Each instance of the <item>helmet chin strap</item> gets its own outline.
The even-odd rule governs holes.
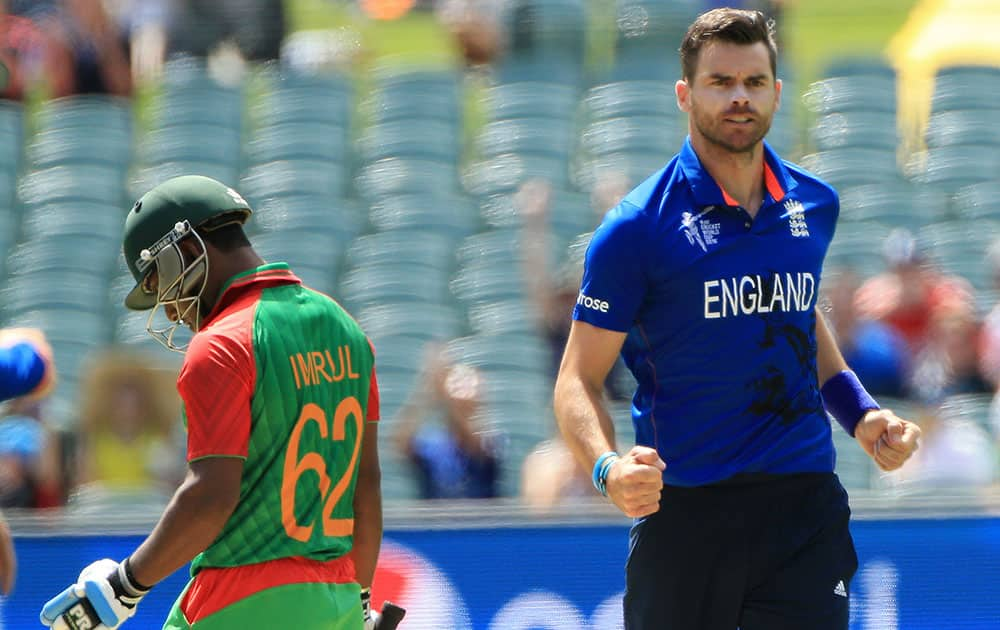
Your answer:
[[[181,238],[190,235],[198,245],[201,251],[190,264],[186,264],[184,254],[178,244],[179,238],[162,249],[155,257],[158,281],[157,296],[157,303],[151,311],[147,322],[146,331],[167,349],[183,353],[187,349],[188,343],[175,343],[174,336],[183,324],[196,333],[201,326],[201,305],[202,295],[207,285],[208,267],[207,249],[199,234],[185,224],[184,229],[176,230],[181,233]],[[157,312],[161,306],[172,308],[177,315],[177,319],[162,327],[157,328],[155,320]]]

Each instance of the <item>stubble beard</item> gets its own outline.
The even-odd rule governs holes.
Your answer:
[[[765,118],[757,117],[752,133],[748,136],[746,141],[736,145],[724,138],[719,128],[723,124],[721,120],[717,123],[711,120],[709,116],[696,115],[692,117],[695,126],[699,133],[711,144],[733,154],[741,154],[752,153],[761,142],[769,131],[774,116]]]

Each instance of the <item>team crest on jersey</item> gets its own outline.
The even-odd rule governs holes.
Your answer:
[[[793,237],[801,237],[799,238],[809,237],[809,233],[808,226],[805,219],[805,210],[802,203],[798,200],[794,199],[790,199],[784,202],[786,212],[784,216],[787,216],[790,233]]]
[[[697,215],[690,212],[684,212],[682,215],[681,227],[691,245],[699,247],[706,252],[709,245],[717,244],[717,238],[720,232],[720,223],[716,222],[712,222],[702,217],[716,208],[714,206],[710,206]]]

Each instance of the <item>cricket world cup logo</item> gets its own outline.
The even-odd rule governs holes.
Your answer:
[[[689,242],[693,246],[699,247],[703,252],[707,252],[709,245],[717,244],[720,231],[720,223],[716,222],[712,222],[703,217],[716,208],[713,206],[709,206],[700,213],[696,215],[690,212],[683,212],[681,220],[681,228],[684,232]]]

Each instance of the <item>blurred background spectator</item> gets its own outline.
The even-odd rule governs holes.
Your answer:
[[[523,184],[515,195],[514,204],[521,220],[522,277],[532,310],[531,316],[550,353],[550,371],[553,384],[558,373],[582,279],[585,250],[589,239],[589,233],[580,234],[562,253],[552,252],[553,235],[550,226],[550,210],[553,194],[551,184],[543,179],[531,179]],[[625,174],[615,171],[608,171],[600,174],[594,184],[590,199],[593,229],[599,224],[605,213],[618,204],[631,188]],[[607,395],[614,400],[621,400],[630,396],[624,364],[619,360],[610,374],[605,385]]]
[[[278,59],[286,26],[283,0],[174,0],[170,4],[167,44],[167,55],[182,54],[204,59],[217,52],[220,44],[231,44],[245,61],[258,62]]]
[[[538,444],[523,461],[521,479],[521,498],[529,507],[540,513],[550,512],[581,498],[598,496],[593,487],[589,471],[584,470],[578,463],[561,437],[557,432],[555,436]]]
[[[495,434],[487,431],[482,425],[483,398],[485,386],[482,374],[473,366],[450,363],[441,345],[432,342],[425,350],[423,367],[416,386],[394,421],[397,426],[394,438],[397,449],[409,460],[418,479],[421,498],[432,499],[492,498],[498,496],[498,482],[501,456]]]
[[[498,0],[445,0],[437,4],[437,16],[452,35],[466,65],[473,66],[495,62],[503,52],[505,35],[503,31],[501,12],[502,3]]]
[[[55,507],[63,504],[66,478],[63,473],[61,447],[58,437],[43,421],[44,400],[23,397],[14,399],[0,405],[0,508],[44,508]]]
[[[991,385],[994,390],[1000,387],[1000,303],[996,303],[987,314],[984,319],[979,347],[980,351],[980,372]],[[1000,238],[996,239],[987,251],[986,260],[992,287],[1000,295]]]
[[[60,97],[75,94],[107,94],[126,96],[131,95],[132,85],[127,43],[117,25],[106,10],[103,0],[46,0],[31,2],[11,0],[6,4],[14,19],[19,65],[27,69],[32,80],[43,84],[49,97]]]
[[[95,357],[83,382],[80,425],[80,447],[78,451],[79,485],[89,490],[96,488],[109,491],[133,492],[147,490],[151,492],[172,490],[182,478],[185,462],[183,444],[178,438],[181,421],[179,399],[173,390],[175,375],[148,363],[141,356],[112,351]]]
[[[945,314],[960,311],[973,313],[975,308],[972,285],[962,278],[940,272],[926,256],[915,236],[906,228],[897,228],[888,233],[881,246],[887,270],[867,280],[858,290],[855,300],[859,315],[868,319],[885,322],[902,336],[913,353],[920,353],[931,340],[935,321],[939,321]]]
[[[853,270],[832,268],[824,271],[824,296],[829,306],[827,316],[847,364],[856,372],[871,394],[901,398],[905,396],[909,375],[911,358],[909,349],[904,338],[894,329],[883,322],[859,317],[855,306],[854,297],[860,283],[859,277]]]
[[[43,30],[51,36],[65,67],[71,69],[65,90],[54,94],[60,96],[71,94],[105,94],[128,97],[132,91],[132,79],[127,44],[117,24],[107,13],[103,0],[62,0],[55,11],[41,22]]]
[[[980,424],[960,413],[946,403],[927,402],[917,405],[914,420],[921,426],[922,434],[919,448],[908,465],[889,475],[890,485],[909,492],[930,492],[941,488],[973,490],[991,485],[997,477],[998,460],[991,436]]]
[[[63,61],[57,54],[52,37],[30,18],[18,12],[30,9],[30,4],[23,2],[7,2],[0,0],[0,62],[3,66],[1,73],[3,81],[0,91],[1,98],[20,101],[31,88],[49,83],[54,94],[64,93],[67,81]]]

